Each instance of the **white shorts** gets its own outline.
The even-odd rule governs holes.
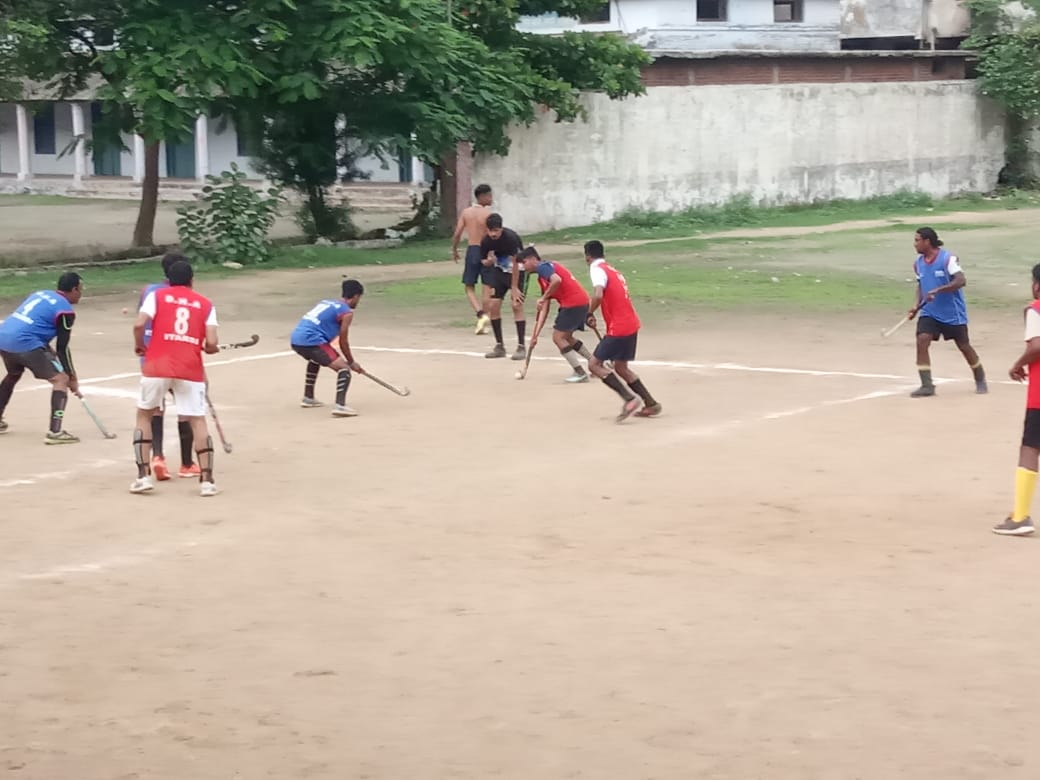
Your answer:
[[[178,415],[188,417],[205,417],[207,408],[206,399],[206,386],[205,382],[168,378],[142,377],[140,387],[140,395],[137,406],[139,409],[148,410],[163,408],[166,392],[172,392]]]

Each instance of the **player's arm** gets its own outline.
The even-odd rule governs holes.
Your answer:
[[[211,306],[205,325],[205,332],[204,351],[208,354],[215,354],[219,352],[218,333],[218,322],[215,307]]]
[[[537,309],[539,310],[543,307],[548,305],[553,295],[562,283],[562,279],[557,273],[552,273],[550,277],[548,286],[537,303]]]
[[[355,360],[350,347],[349,340],[349,330],[353,317],[353,312],[344,315],[340,321],[340,329],[338,338],[340,350],[350,369],[358,373],[364,374],[364,370]]]
[[[70,348],[71,332],[76,315],[70,311],[59,315],[57,320],[56,353],[63,370],[69,377],[69,390],[78,396],[78,380],[72,359]]]
[[[1025,317],[1026,323],[1026,349],[1009,370],[1009,375],[1013,380],[1024,381],[1027,376],[1027,367],[1040,359],[1040,314],[1030,307],[1026,311]]]
[[[144,334],[149,321],[155,316],[156,310],[156,304],[155,293],[153,292],[147,295],[140,305],[138,314],[134,324],[133,330],[135,342],[135,354],[142,356],[146,353],[146,347],[144,341]]]
[[[465,228],[465,217],[466,209],[459,216],[455,230],[452,237],[452,252],[454,261],[458,263],[459,257],[459,253],[458,246]]]
[[[519,283],[520,268],[516,260],[517,256],[523,248],[523,243],[518,234],[514,234],[516,239],[510,254],[510,260],[512,268],[511,289],[514,301],[518,305],[523,303],[524,297],[520,290]]]

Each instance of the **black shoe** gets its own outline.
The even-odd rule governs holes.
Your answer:
[[[913,398],[930,397],[935,396],[936,390],[934,385],[923,385],[909,395]]]
[[[1035,529],[1029,516],[1019,522],[1014,522],[1009,516],[1001,523],[991,528],[992,532],[1001,535],[1020,536],[1024,536],[1033,534]]]

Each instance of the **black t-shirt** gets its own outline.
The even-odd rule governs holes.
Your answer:
[[[493,239],[489,236],[485,236],[481,242],[480,249],[482,259],[487,257],[489,253],[493,253],[496,258],[514,258],[524,247],[521,237],[514,231],[504,227],[498,239]],[[498,262],[497,265],[505,270],[511,270],[511,265],[508,260],[504,262]]]

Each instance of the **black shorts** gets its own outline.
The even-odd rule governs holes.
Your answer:
[[[560,307],[553,327],[555,331],[568,332],[572,332],[585,329],[585,325],[588,314],[589,305],[572,307]]]
[[[1028,447],[1036,449],[1040,449],[1040,409],[1027,409],[1025,417],[1022,441],[1022,446]]]
[[[489,269],[484,270],[493,272],[485,275],[484,283],[488,285],[491,289],[491,299],[504,300],[508,297],[512,284],[512,273],[496,266]],[[526,276],[526,272],[520,271],[518,279],[518,284],[521,291],[525,291],[527,282]]]
[[[341,357],[336,350],[328,344],[312,346],[291,345],[293,350],[302,357],[310,362],[314,362],[323,367],[328,367],[336,360]]]
[[[4,365],[8,373],[19,376],[24,373],[24,369],[29,369],[37,379],[50,380],[64,371],[55,353],[47,347],[42,347],[26,352],[12,352],[0,351]]]
[[[639,332],[624,336],[606,336],[598,343],[593,356],[602,362],[612,361],[617,362],[628,362],[634,360],[636,356],[637,338]]]
[[[462,283],[467,286],[475,286],[482,277],[481,251],[479,245],[470,245],[467,249],[465,257],[462,279]]]
[[[923,316],[918,319],[917,326],[917,335],[926,334],[931,336],[933,341],[938,341],[941,337],[947,341],[952,340],[958,343],[967,343],[969,339],[968,328],[967,324],[955,325],[942,323],[929,316]]]

